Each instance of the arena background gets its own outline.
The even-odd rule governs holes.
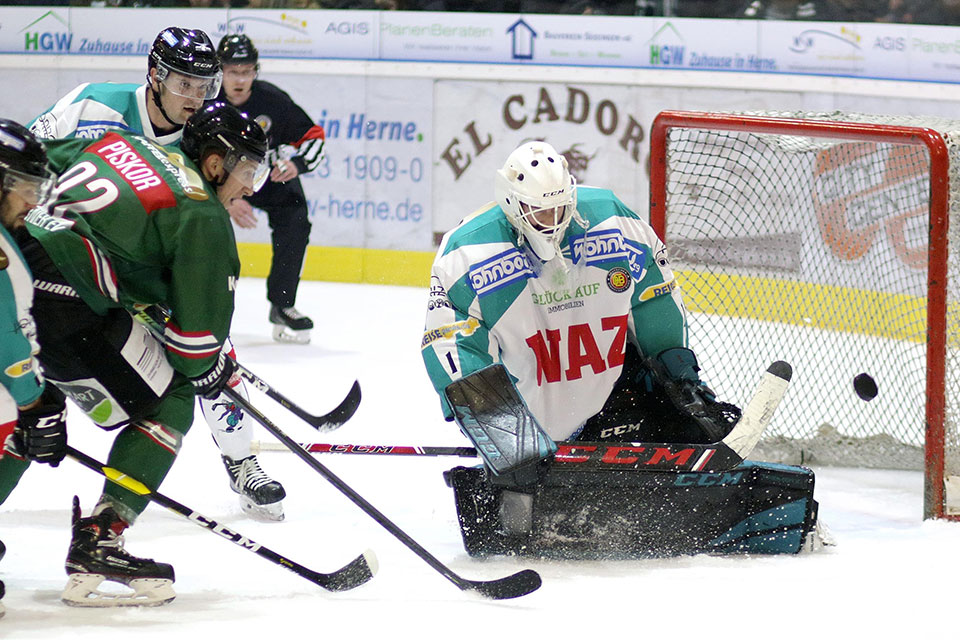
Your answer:
[[[317,171],[303,177],[313,228],[304,279],[425,286],[439,237],[463,217],[493,198],[493,175],[511,149],[527,139],[546,138],[569,157],[579,183],[614,187],[618,195],[641,215],[646,216],[648,133],[653,118],[664,109],[719,110],[849,111],[954,117],[960,110],[960,40],[957,27],[870,23],[755,21],[676,18],[308,10],[0,7],[0,67],[6,82],[0,101],[0,114],[27,122],[82,81],[143,81],[148,47],[159,30],[172,24],[204,29],[216,40],[228,33],[248,33],[262,53],[262,78],[284,88],[328,133],[326,160]],[[263,217],[256,230],[238,230],[244,276],[266,276],[269,264],[269,230]]]

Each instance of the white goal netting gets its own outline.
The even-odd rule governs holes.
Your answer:
[[[928,386],[928,370],[938,368],[928,349],[928,339],[943,336],[945,456],[947,475],[960,475],[960,443],[956,429],[960,383],[957,294],[960,224],[951,220],[960,209],[960,121],[834,113],[710,114],[706,122],[674,111],[665,130],[664,173],[652,172],[651,222],[666,225],[665,239],[690,313],[690,342],[701,361],[704,375],[722,398],[744,402],[767,363],[784,358],[795,367],[795,379],[756,457],[787,462],[909,469],[929,467],[924,455],[929,407],[937,407],[939,391]],[[932,306],[928,286],[932,222],[939,202],[950,222],[945,244],[946,275],[935,277],[935,289],[946,294],[945,308]],[[854,394],[852,380],[861,371],[873,376],[881,391],[875,400],[865,403]],[[904,127],[931,129],[940,134],[910,136]],[[750,130],[753,120],[778,124]]]

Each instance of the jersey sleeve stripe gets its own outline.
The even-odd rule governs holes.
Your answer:
[[[117,279],[109,259],[86,238],[82,236],[82,240],[86,248],[94,275],[97,287],[101,294],[118,303]]]
[[[217,354],[221,348],[220,342],[210,332],[184,332],[172,323],[167,323],[164,332],[164,342],[167,349],[180,356],[192,359],[203,359]]]

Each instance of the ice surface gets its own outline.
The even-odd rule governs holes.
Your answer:
[[[320,460],[433,554],[466,579],[495,579],[528,567],[539,571],[545,583],[539,591],[514,601],[491,602],[457,589],[290,453],[263,453],[262,466],[287,487],[285,523],[259,524],[243,516],[205,424],[198,420],[161,492],[316,571],[333,571],[369,547],[377,552],[381,569],[372,582],[352,591],[333,595],[153,504],[126,536],[129,551],[175,565],[177,599],[169,605],[153,609],[81,610],[61,605],[71,495],[78,494],[87,513],[100,493],[99,477],[67,460],[57,470],[34,464],[0,512],[0,537],[9,548],[0,570],[7,587],[0,639],[132,637],[141,640],[203,637],[234,638],[556,638],[613,637],[653,639],[677,635],[711,638],[957,638],[953,616],[960,570],[960,523],[922,522],[922,475],[916,472],[817,468],[817,500],[840,546],[818,555],[779,557],[698,557],[626,562],[566,562],[505,559],[474,561],[463,552],[451,492],[441,480],[442,470],[468,461],[452,458],[368,457],[325,454]],[[287,396],[317,414],[331,409],[359,378],[365,399],[355,417],[337,433],[320,436],[264,396],[252,391],[252,401],[296,440],[345,443],[466,446],[455,426],[444,422],[420,360],[419,347],[427,294],[425,289],[304,282],[297,306],[317,324],[310,346],[282,345],[271,342],[263,280],[242,279],[233,334],[239,360]],[[112,439],[73,412],[70,444],[102,460]],[[271,437],[258,429],[257,440]]]

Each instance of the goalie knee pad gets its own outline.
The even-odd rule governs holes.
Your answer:
[[[587,559],[592,558],[654,556],[706,553],[798,553],[816,524],[817,506],[813,498],[814,474],[807,468],[747,462],[733,469],[717,473],[605,472],[584,472],[564,468],[562,464],[553,466],[531,498],[526,531],[519,526],[518,503],[502,489],[486,481],[481,468],[457,467],[445,473],[446,482],[453,489],[464,546],[470,556],[519,555]],[[505,523],[505,515],[514,519]]]

